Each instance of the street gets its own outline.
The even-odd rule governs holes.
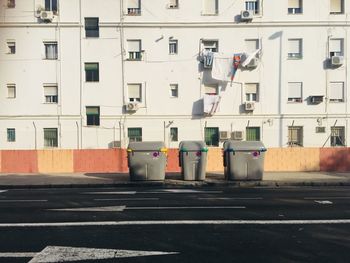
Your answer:
[[[33,263],[46,262],[349,262],[350,236],[350,187],[318,188],[314,187],[286,188],[232,188],[228,187],[186,188],[139,187],[97,188],[78,188],[16,189],[0,190],[0,262],[29,262]]]

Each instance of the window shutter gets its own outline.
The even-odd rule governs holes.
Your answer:
[[[299,39],[289,39],[288,42],[289,49],[289,53],[299,54],[300,52],[301,40]]]
[[[203,0],[203,14],[216,14],[216,0]]]
[[[86,107],[86,114],[89,115],[99,115],[99,107]]]
[[[7,85],[8,93],[8,97],[11,98],[15,98],[16,96],[16,86],[14,85]]]
[[[245,84],[245,89],[246,93],[250,93],[248,94],[254,93],[256,94],[257,93],[257,89],[258,85],[257,83],[248,83],[250,84]]]
[[[141,98],[141,85],[137,84],[129,84],[128,87],[128,94],[129,98]]]
[[[85,70],[92,70],[90,71],[94,70],[98,70],[98,63],[85,63]]]
[[[248,53],[251,53],[257,50],[258,48],[259,50],[259,40],[257,39],[248,39],[250,40],[245,40],[246,48]]]
[[[96,29],[98,28],[98,24],[99,22],[98,18],[85,18],[85,28],[88,29]]]
[[[300,5],[300,0],[288,0],[288,8],[298,8],[302,7]]]
[[[330,3],[330,12],[333,13],[341,13],[342,11],[342,0],[331,0]]]
[[[216,85],[205,85],[205,94],[217,94],[218,92],[218,86]]]
[[[170,6],[177,6],[177,0],[170,0],[169,2]]]
[[[140,52],[141,48],[141,41],[137,40],[129,40],[128,43],[128,51],[131,52]]]
[[[333,100],[343,100],[344,98],[344,83],[342,82],[331,82],[330,85],[330,99]]]
[[[138,0],[128,0],[128,6],[126,7],[131,8],[138,8],[136,9],[140,8],[140,1]]]
[[[288,97],[291,98],[301,98],[302,96],[302,83],[298,82],[292,82],[288,83]]]
[[[47,96],[57,96],[58,91],[57,86],[44,86],[44,95]]]
[[[342,39],[330,39],[329,47],[331,52],[342,52],[342,41],[343,43]]]

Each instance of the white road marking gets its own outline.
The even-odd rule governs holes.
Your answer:
[[[152,200],[156,201],[160,199],[158,198],[112,198],[108,199],[94,199],[94,201],[147,201]]]
[[[23,200],[0,200],[0,202],[48,202],[48,200],[30,200],[27,199]]]
[[[163,190],[159,190],[159,192],[174,193],[221,193],[224,191],[209,191],[211,190],[207,191],[198,190],[188,189],[161,189]],[[157,190],[156,192],[158,192]],[[146,191],[145,193],[147,193]]]
[[[1,223],[0,228],[28,228],[51,227],[78,227],[87,226],[91,227],[96,226],[118,226],[141,225],[310,225],[333,224],[350,224],[350,219],[334,219],[332,220],[170,220],[160,221],[156,220],[144,221],[113,221],[91,222],[67,222],[45,223]]]
[[[123,210],[127,207],[123,206],[110,206],[108,207],[90,207],[76,208],[72,208],[54,209],[48,209],[46,210],[53,211],[61,211],[80,212],[118,212],[125,211]]]
[[[174,207],[126,207],[126,210],[169,210],[196,209],[244,209],[247,207],[241,206],[178,206]]]
[[[231,197],[220,197],[222,198],[218,197],[219,198],[211,197],[207,197],[205,198],[197,198],[200,200],[261,200],[264,198],[260,197],[247,198]]]
[[[323,204],[332,204],[334,203],[328,200],[315,200],[316,203]]]
[[[124,195],[135,195],[136,193],[136,191],[116,191],[112,192],[85,192],[81,194],[102,194],[100,195],[106,194],[106,195],[110,194],[113,195],[111,194]]]
[[[32,258],[38,253],[28,252],[9,252],[5,253],[0,253],[0,258]]]
[[[7,190],[0,190],[0,193],[3,193],[9,191]]]
[[[177,252],[147,251],[125,250],[101,249],[91,248],[69,247],[49,246],[35,256],[29,263],[42,263],[65,262],[81,261],[94,260],[98,260],[118,258],[144,257],[145,256],[163,256],[165,255],[180,254]]]
[[[305,197],[304,200],[331,200],[346,199],[350,199],[350,197],[346,196],[348,197]]]

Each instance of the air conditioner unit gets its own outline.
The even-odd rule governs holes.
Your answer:
[[[245,110],[248,111],[253,111],[255,108],[255,103],[253,102],[245,102],[244,106],[245,104]]]
[[[344,57],[342,56],[332,56],[331,58],[331,62],[332,66],[338,66],[343,65],[344,61]]]
[[[228,132],[226,131],[220,131],[220,132],[219,136],[220,140],[226,140],[230,137],[228,137]]]
[[[129,102],[131,103],[126,104],[126,110],[129,111],[137,111],[139,107],[139,104],[134,102]]]
[[[233,131],[231,134],[231,139],[234,140],[242,140],[243,138],[243,131]]]
[[[257,67],[258,65],[258,60],[259,62],[258,58],[254,57],[255,58],[251,59],[251,61],[247,64],[245,68],[247,68],[252,69]]]
[[[325,133],[326,131],[326,127],[322,127],[318,126],[320,127],[316,127],[316,133]]]
[[[249,10],[242,10],[241,13],[241,21],[251,21],[253,18],[253,11]]]
[[[313,104],[318,104],[323,102],[323,97],[325,96],[311,96],[310,102]]]
[[[51,21],[54,17],[54,15],[52,11],[41,11],[40,15],[40,19],[42,20]]]

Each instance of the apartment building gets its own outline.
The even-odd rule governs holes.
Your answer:
[[[259,0],[77,0],[0,0],[0,149],[36,149],[51,148],[78,149],[126,147],[129,141],[165,140],[167,147],[176,148],[181,140],[205,140],[209,146],[220,147],[225,139],[248,140],[262,140],[267,147],[333,147],[346,146],[349,138],[348,115],[348,27],[350,6],[343,0],[281,0],[277,1]]]

